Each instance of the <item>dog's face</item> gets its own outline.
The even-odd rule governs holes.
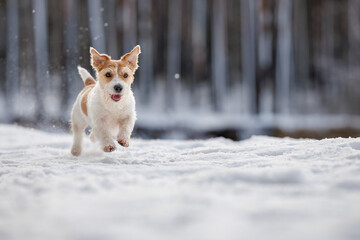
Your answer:
[[[115,102],[120,101],[122,97],[127,95],[131,89],[131,85],[134,80],[134,75],[138,67],[138,57],[141,52],[139,44],[130,52],[121,57],[119,60],[112,60],[110,56],[103,54],[98,53],[94,48],[90,48],[91,58],[91,63],[93,67],[97,73],[97,79],[99,82],[101,88],[104,92],[105,100],[111,100]]]

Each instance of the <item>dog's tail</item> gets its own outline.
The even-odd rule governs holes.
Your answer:
[[[78,67],[77,66],[78,70],[78,71],[85,85],[86,86],[92,85],[97,83],[96,82],[95,80],[87,70],[79,66]]]

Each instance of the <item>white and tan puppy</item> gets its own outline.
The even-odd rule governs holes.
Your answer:
[[[91,58],[91,64],[96,71],[97,77],[97,81],[92,77],[88,71],[78,66],[79,73],[84,83],[85,87],[79,94],[73,106],[71,116],[71,126],[74,138],[71,150],[72,155],[79,156],[82,151],[82,142],[84,131],[87,126],[91,127],[90,139],[93,141],[99,141],[101,147],[104,152],[113,152],[116,148],[114,141],[115,139],[122,147],[128,147],[131,134],[133,130],[136,118],[135,105],[135,99],[131,87],[134,80],[134,75],[138,67],[138,57],[141,52],[140,46],[136,46],[131,52],[124,55],[118,60],[112,60],[110,56],[98,53],[94,48],[90,48]]]

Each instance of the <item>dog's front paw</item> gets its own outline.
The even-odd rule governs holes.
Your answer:
[[[118,139],[118,143],[122,146],[125,147],[129,147],[129,140],[123,139]]]
[[[103,148],[104,152],[112,152],[116,150],[116,149],[115,145],[110,145],[106,146]]]
[[[79,147],[72,147],[71,150],[71,154],[74,156],[80,156],[81,152],[82,149]]]

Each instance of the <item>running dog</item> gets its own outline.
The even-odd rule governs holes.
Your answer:
[[[79,156],[82,151],[82,142],[85,128],[90,125],[91,129],[90,138],[93,142],[99,141],[101,148],[104,152],[111,152],[116,149],[115,140],[123,147],[128,147],[131,135],[136,120],[135,99],[131,87],[134,80],[134,75],[138,67],[138,58],[141,50],[138,44],[132,51],[124,55],[118,60],[112,60],[111,57],[105,54],[101,54],[93,48],[90,48],[91,60],[91,66],[95,69],[97,77],[96,81],[87,70],[79,66],[78,67],[79,74],[84,82],[84,88],[79,94],[73,106],[71,114],[71,127],[73,134],[73,144],[71,150],[72,155]]]

